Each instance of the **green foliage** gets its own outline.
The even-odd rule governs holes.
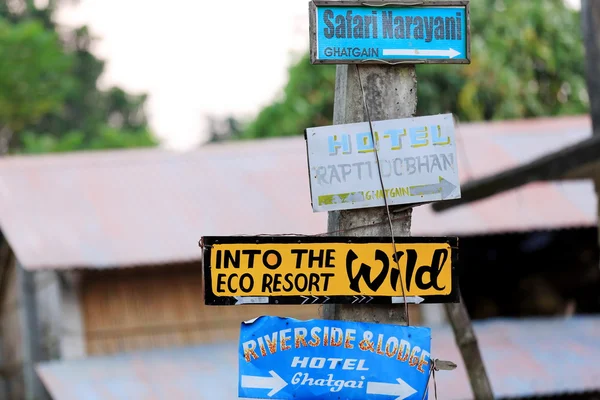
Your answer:
[[[22,140],[24,152],[29,153],[35,153],[66,152],[80,150],[117,149],[121,148],[144,147],[150,147],[156,145],[155,140],[148,130],[124,130],[105,127],[95,136],[88,143],[85,139],[85,134],[80,131],[72,131],[58,137],[48,134],[41,134],[29,131],[23,133]]]
[[[45,30],[42,23],[31,21],[12,24],[0,18],[0,125],[14,132],[22,129],[29,124],[36,123],[47,113],[59,111],[67,92],[71,89],[73,82],[70,76],[69,71],[72,64],[72,57],[64,53],[57,36],[54,32]]]
[[[289,80],[284,90],[283,98],[268,106],[260,112],[255,121],[248,126],[246,130],[241,134],[245,138],[279,136],[302,134],[304,129],[308,127],[328,124],[332,117],[333,111],[333,97],[335,78],[335,67],[327,66],[323,68],[311,66],[308,55],[304,55],[298,62],[289,69]]]
[[[419,88],[419,114],[431,114],[448,111],[455,113],[463,121],[507,119],[586,112],[588,107],[584,69],[584,49],[581,35],[579,13],[568,9],[562,0],[535,0],[521,1],[477,0],[472,3],[471,31],[473,36],[471,46],[472,62],[469,66],[445,65],[418,66]]]
[[[96,58],[90,50],[95,39],[85,26],[70,30],[60,29],[62,41],[58,41],[57,32],[59,28],[52,18],[61,0],[49,0],[45,8],[39,8],[30,0],[0,0],[0,95],[0,130],[7,126],[15,133],[9,146],[13,152],[49,152],[88,149],[153,146],[158,143],[148,129],[145,111],[146,95],[133,95],[116,86],[105,91],[98,89],[97,82],[104,69],[104,62]],[[0,131],[0,148],[2,143],[2,132]]]
[[[581,36],[579,13],[567,8],[561,0],[471,0],[472,63],[468,65],[417,65],[418,89],[418,115],[452,112],[462,121],[492,120],[583,113],[588,111],[588,103],[584,73],[584,49]],[[306,54],[289,69],[289,79],[282,96],[260,112],[241,134],[242,138],[301,135],[306,127],[332,124],[335,66],[311,65]]]

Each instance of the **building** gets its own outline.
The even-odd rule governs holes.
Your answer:
[[[600,317],[596,315],[570,318],[549,318],[539,319],[475,321],[474,326],[495,399],[530,400],[554,400],[597,399],[600,387],[595,361],[600,358],[600,329]],[[59,400],[74,400],[104,398],[133,400],[158,399],[228,400],[237,398],[238,375],[237,377],[238,348],[236,342],[224,342],[209,346],[205,345],[165,350],[155,350],[82,360],[48,363],[40,366],[39,371],[47,387]],[[453,361],[459,366],[453,371],[440,371],[436,373],[437,398],[451,400],[465,400],[473,398],[467,375],[450,326],[432,328],[432,354],[434,358]],[[434,398],[434,386],[429,384],[429,398]],[[78,380],[78,385],[68,384],[75,375]]]
[[[202,235],[297,231],[311,234],[319,225],[319,216],[297,217],[283,200],[284,194],[271,198],[257,184],[271,172],[256,165],[254,172],[236,168],[227,148],[188,155],[159,150],[142,150],[5,158],[0,159],[0,224],[3,234],[1,281],[2,298],[1,331],[3,380],[8,399],[22,399],[22,381],[32,380],[29,360],[69,359],[154,348],[189,345],[237,338],[240,322],[260,314],[283,314],[306,318],[317,317],[317,306],[208,307],[204,305],[199,240]],[[210,169],[215,160],[221,160],[221,165]],[[228,188],[227,176],[236,187]],[[221,196],[231,194],[231,202]],[[248,161],[255,157],[248,151]],[[251,208],[260,207],[259,214]]]
[[[4,245],[0,253],[1,337],[0,370],[7,399],[20,398],[25,381],[28,388],[36,387],[35,363],[54,359],[39,370],[44,384],[55,400],[65,400],[61,386],[75,392],[62,367],[101,373],[91,367],[100,363],[123,373],[125,387],[128,379],[147,354],[165,354],[170,373],[178,375],[183,367],[206,368],[187,359],[199,347],[204,357],[216,357],[217,342],[226,347],[236,339],[240,321],[264,314],[309,318],[319,315],[316,307],[267,306],[211,307],[203,306],[200,250],[197,243],[201,236],[251,234],[316,234],[326,232],[326,214],[311,211],[304,138],[298,137],[210,145],[186,154],[157,149],[90,152],[56,155],[7,157],[0,160],[0,225]],[[533,184],[477,203],[436,214],[428,204],[413,209],[412,235],[429,236],[458,235],[472,257],[461,273],[464,288],[476,286],[468,280],[487,258],[485,250],[509,249],[517,260],[528,251],[556,247],[545,236],[570,228],[587,238],[596,227],[596,198],[591,181],[577,181],[561,183],[546,182]],[[457,136],[461,182],[506,169],[590,135],[588,116],[459,125]],[[498,296],[484,300],[463,288],[466,303],[479,318],[513,316],[510,311],[474,309],[472,304],[498,304]],[[518,283],[531,275],[519,264],[508,280],[492,279],[501,300],[514,290],[505,283]],[[559,315],[579,313],[578,307],[564,307],[569,299],[561,299],[554,308],[533,307],[526,315]],[[427,324],[442,318],[437,305],[413,307]],[[571,249],[573,253],[591,252],[588,261],[581,261],[583,271],[597,258],[594,245],[584,249]],[[197,387],[183,382],[182,397],[198,398]],[[502,263],[488,267],[499,276],[507,275]],[[115,398],[136,399],[116,389]],[[106,389],[108,382],[97,377],[94,384]],[[585,283],[596,285],[599,277],[591,275]],[[600,304],[591,304],[588,313],[599,312]],[[491,286],[480,285],[486,295]],[[231,398],[208,396],[212,400]],[[521,296],[531,296],[526,288]]]

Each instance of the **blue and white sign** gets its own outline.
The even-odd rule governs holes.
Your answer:
[[[239,397],[258,399],[288,399],[303,400],[334,399],[361,400],[368,398],[385,400],[422,399],[427,384],[430,367],[431,332],[429,328],[326,320],[312,320],[304,321],[288,318],[264,316],[251,321],[242,323],[239,350]]]
[[[456,199],[461,197],[454,119],[452,114],[437,115],[368,122],[325,126],[306,129],[309,178],[313,211],[318,212],[385,206],[385,198],[389,205],[412,204]]]
[[[360,63],[386,63],[402,61],[409,61],[413,63],[454,63],[469,64],[470,58],[469,1],[426,1],[416,6],[409,6],[386,1],[380,6],[369,6],[357,1],[324,1],[314,0],[310,4],[311,46],[311,60],[312,64],[327,63],[343,64]]]

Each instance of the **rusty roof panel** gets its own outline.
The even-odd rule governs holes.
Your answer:
[[[573,318],[546,319],[542,318],[514,319],[500,319],[485,321],[476,321],[474,325],[482,356],[496,398],[512,398],[587,392],[600,390],[600,369],[597,364],[600,359],[600,316],[580,317]],[[436,358],[454,361],[459,367],[453,372],[440,371],[437,375],[438,389],[443,397],[446,392],[454,399],[473,399],[472,393],[465,368],[452,334],[446,330],[442,330],[433,337],[432,352]]]
[[[200,259],[200,252],[196,242],[204,235],[322,233],[326,231],[327,213],[313,213],[310,202],[305,143],[303,137],[295,137],[206,145],[195,151],[180,153],[159,149],[145,149],[5,157],[0,159],[0,226],[22,264],[29,269],[60,268],[103,268],[181,262]],[[467,235],[596,225],[596,198],[591,181],[558,183],[536,183],[442,213],[433,213],[429,205],[416,206],[412,225],[412,235]],[[486,123],[461,124],[457,130],[459,175],[462,181],[494,173],[591,135],[589,116],[581,116]]]
[[[413,210],[413,235],[455,235],[462,236],[553,229],[557,229],[596,226],[597,202],[593,183],[589,181],[576,181],[578,182],[535,183],[510,191],[504,192],[479,202],[475,202],[447,210],[442,213],[435,213],[430,206],[418,207]]]
[[[413,212],[413,235],[474,235],[563,228],[595,226],[597,219],[597,198],[592,180],[544,182],[532,183],[513,190],[501,193],[483,200],[447,210],[442,213],[435,213],[430,206],[416,207]],[[457,132],[458,165],[461,182],[484,177],[532,160],[546,154],[576,143],[591,136],[591,122],[588,116],[545,118],[459,125]]]
[[[190,153],[175,153],[160,149],[81,153],[65,155],[16,157],[0,159],[0,226],[23,265],[30,269],[82,267],[101,268],[105,267],[176,262],[200,259],[200,250],[197,243],[202,235],[258,234],[265,233],[317,233],[326,230],[326,215],[311,213],[304,144],[302,140],[270,140],[245,143],[212,146]]]
[[[75,400],[100,399],[123,400],[167,399],[196,400],[228,400],[237,399],[237,347],[233,344],[217,345],[188,348],[173,348],[69,361],[45,363],[37,367],[38,374],[54,400]]]
[[[55,400],[69,400],[109,398],[115,400],[132,400],[154,398],[225,400],[237,399],[237,343],[222,343],[188,348],[176,348],[69,361],[42,363],[38,368],[38,374]],[[474,327],[495,398],[516,398],[600,391],[600,369],[597,364],[600,359],[600,315],[565,319],[504,319],[474,322]],[[432,357],[456,362],[458,368],[453,371],[440,371],[436,376],[439,397],[448,400],[467,400],[473,398],[467,375],[450,327],[432,327]]]

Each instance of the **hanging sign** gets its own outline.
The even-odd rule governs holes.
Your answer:
[[[369,122],[327,126],[306,129],[306,140],[308,155],[309,177],[313,211],[318,212],[384,206],[386,197],[389,205],[412,204],[461,198],[458,170],[453,114],[440,115],[372,122],[373,134]]]
[[[316,1],[309,2],[310,44],[311,64],[394,63],[392,62],[470,64],[469,1],[421,1],[417,2],[383,1],[360,2],[356,1]]]
[[[205,304],[211,305],[268,304],[321,304],[325,303],[378,304],[404,303],[404,299],[411,303],[445,303],[458,301],[458,285],[456,269],[457,247],[458,238],[408,237],[397,237],[395,251],[390,237],[318,237],[296,236],[242,236],[238,237],[202,237],[205,295]]]
[[[378,399],[400,400],[407,399],[421,400],[426,389],[430,367],[431,328],[326,320],[314,320],[304,321],[288,318],[263,316],[251,321],[242,323],[239,348],[239,397],[257,399],[332,400],[345,399],[349,400]]]

